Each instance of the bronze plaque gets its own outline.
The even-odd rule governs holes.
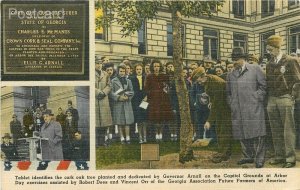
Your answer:
[[[159,159],[159,145],[157,144],[141,144],[141,160],[144,161],[158,161]]]
[[[80,76],[88,73],[84,70],[88,68],[88,7],[88,2],[80,1],[26,1],[20,2],[4,1],[2,4],[2,58],[2,70],[4,75],[48,75],[63,76],[67,75]]]

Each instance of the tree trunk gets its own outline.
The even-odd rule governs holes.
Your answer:
[[[175,70],[175,74],[174,78],[176,87],[176,91],[178,98],[180,114],[181,121],[180,132],[180,147],[179,162],[184,163],[193,159],[193,152],[191,148],[193,132],[193,126],[191,120],[189,104],[189,96],[185,81],[181,74],[183,65],[182,58],[182,40],[181,36],[182,18],[180,11],[176,10],[173,10],[172,13],[173,38],[173,61]]]

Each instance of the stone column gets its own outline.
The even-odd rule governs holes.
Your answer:
[[[31,108],[33,104],[32,89],[33,88],[28,86],[20,87],[6,86],[1,88],[1,134],[7,133],[11,133],[10,131],[10,127],[9,125],[12,120],[12,116],[14,113],[17,115],[17,119],[22,123],[25,108]]]

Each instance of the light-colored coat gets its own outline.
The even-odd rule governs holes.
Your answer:
[[[245,70],[240,74],[238,70],[235,70],[228,74],[227,79],[227,84],[226,88],[228,101],[231,109],[232,117],[233,137],[239,140],[244,139],[248,139],[252,138],[266,135],[265,119],[264,106],[264,99],[266,95],[266,80],[265,76],[261,70],[259,66],[246,63],[245,66]]]
[[[121,96],[115,93],[120,89],[123,89],[122,85],[118,77],[115,77],[111,82],[112,92],[111,90],[111,95],[114,101],[113,108],[113,123],[116,125],[130,125],[134,123],[134,117],[131,100],[134,94],[133,87],[131,82],[128,78],[127,80],[126,78],[127,84],[124,85],[124,89],[131,94],[131,95],[127,101],[119,101],[119,97]]]
[[[94,72],[96,73],[95,80],[95,100],[96,106],[95,104],[96,113],[95,118],[96,116],[96,127],[107,127],[112,126],[112,118],[111,113],[108,96],[111,90],[110,81],[110,79],[108,75],[105,71],[101,71],[101,72],[100,76],[98,72]],[[98,96],[100,92],[104,92],[106,96],[102,99],[98,99]]]
[[[47,141],[42,140],[41,147],[42,152],[42,156],[43,160],[51,161],[58,160],[63,160],[62,141],[62,137],[63,137],[62,133],[62,129],[60,123],[52,120],[48,123],[50,124],[44,123],[41,129],[41,133],[40,134],[42,138],[46,138],[49,140]]]

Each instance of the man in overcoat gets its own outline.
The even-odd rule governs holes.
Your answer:
[[[15,114],[13,114],[12,119],[13,119],[10,123],[10,130],[12,134],[13,142],[15,144],[17,144],[17,141],[18,139],[23,137],[22,130],[21,122],[17,119],[17,115]]]
[[[270,55],[271,59],[266,68],[268,100],[267,108],[272,134],[275,153],[275,158],[271,160],[270,164],[274,165],[283,164],[283,168],[290,168],[295,166],[296,162],[295,144],[296,140],[294,115],[293,115],[296,90],[296,84],[300,82],[300,67],[297,61],[297,59],[289,57],[281,52],[281,48],[282,40],[280,36],[274,35],[267,38],[267,51]]]
[[[45,161],[54,161],[63,160],[62,138],[63,137],[61,125],[60,126],[59,122],[55,121],[52,119],[53,115],[51,110],[46,110],[44,114],[44,118],[45,122],[42,127],[40,135],[42,139],[43,138],[48,139],[46,140],[42,140],[41,146],[42,150],[42,159]]]
[[[252,163],[255,161],[257,169],[263,167],[265,159],[265,142],[266,128],[265,124],[264,101],[266,93],[266,81],[265,76],[260,68],[257,64],[250,64],[246,62],[247,57],[242,47],[233,48],[232,55],[232,59],[234,62],[235,69],[230,73],[228,73],[227,80],[227,88],[226,86],[228,102],[231,108],[232,118],[233,135],[234,139],[240,140],[244,157],[238,161],[239,165],[248,163]]]
[[[104,130],[104,145],[108,145],[110,140],[112,139],[111,127],[113,126],[111,112],[108,96],[111,90],[110,82],[110,78],[108,74],[104,71],[102,69],[102,65],[103,67],[101,60],[98,56],[96,56],[95,63],[95,96],[96,106],[95,104],[96,113],[95,118],[96,116],[96,146],[99,146],[101,141],[101,134]]]
[[[29,110],[27,107],[24,111],[23,121],[24,129],[24,136],[27,137],[32,137],[34,129],[33,126],[34,122],[34,118],[33,117],[29,111]]]

